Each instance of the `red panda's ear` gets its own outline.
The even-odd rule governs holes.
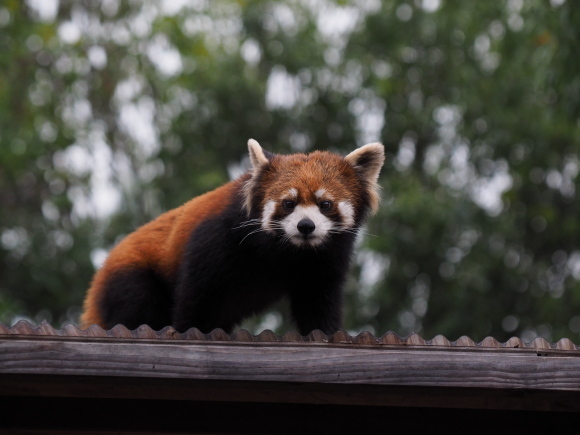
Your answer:
[[[345,160],[364,175],[367,180],[373,183],[377,181],[381,169],[385,160],[384,147],[381,143],[370,143],[359,148],[349,154],[345,158]]]
[[[243,207],[249,217],[251,213],[252,205],[252,199],[253,191],[257,182],[256,183],[257,174],[259,174],[259,169],[269,163],[267,155],[261,147],[257,141],[253,139],[248,139],[248,145],[249,155],[252,167],[252,175],[245,183],[243,189],[244,202]]]
[[[379,197],[379,187],[377,183],[380,171],[384,163],[385,158],[384,147],[381,143],[370,143],[357,149],[346,156],[345,159],[358,172],[367,180],[369,188],[369,192],[371,199],[371,209],[374,213],[378,209]]]
[[[265,154],[263,150],[257,141],[253,139],[248,139],[248,145],[250,160],[253,168],[258,168],[268,163],[269,161]]]

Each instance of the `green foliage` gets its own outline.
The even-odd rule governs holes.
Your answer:
[[[47,316],[54,324],[75,320],[96,264],[123,235],[162,212],[222,183],[245,166],[246,140],[252,136],[269,150],[282,153],[325,148],[344,153],[368,141],[381,140],[387,148],[387,162],[381,177],[384,201],[380,211],[370,222],[355,259],[345,298],[345,326],[352,331],[419,333],[428,338],[441,333],[453,339],[466,334],[479,341],[489,334],[503,341],[515,334],[529,341],[539,335],[554,341],[564,337],[578,340],[580,332],[580,270],[578,181],[580,134],[580,79],[576,57],[580,47],[580,10],[569,1],[458,2],[454,1],[330,1],[192,2],[172,12],[172,2],[62,1],[56,14],[32,8],[31,3],[11,1],[0,6],[0,321],[10,323],[22,316],[38,320]],[[272,327],[280,333],[291,326],[281,321],[284,303],[268,314],[245,323],[248,328]]]

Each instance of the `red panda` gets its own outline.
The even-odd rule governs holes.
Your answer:
[[[330,335],[342,326],[342,289],[348,270],[357,233],[369,213],[376,211],[379,201],[377,179],[384,161],[384,147],[378,143],[367,144],[344,157],[328,152],[315,151],[309,154],[279,155],[266,152],[251,138],[247,144],[252,168],[241,177],[198,197],[144,225],[121,241],[111,252],[104,264],[96,273],[86,296],[81,322],[83,328],[95,323],[106,329],[120,323],[131,329],[146,323],[155,330],[170,325],[182,332],[194,326],[206,333],[217,327],[229,332],[246,317],[260,312],[284,296],[289,298],[291,314],[299,332],[305,336],[316,328]]]

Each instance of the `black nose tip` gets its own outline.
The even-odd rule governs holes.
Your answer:
[[[304,235],[308,235],[314,231],[316,227],[313,221],[307,218],[304,218],[298,222],[297,227],[300,233]]]

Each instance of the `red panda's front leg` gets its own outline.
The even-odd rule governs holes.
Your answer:
[[[316,286],[301,287],[294,290],[290,296],[290,303],[291,313],[298,330],[301,335],[305,336],[314,330],[317,329],[328,335],[332,335],[342,327],[342,291],[340,282],[320,284],[324,287]]]

